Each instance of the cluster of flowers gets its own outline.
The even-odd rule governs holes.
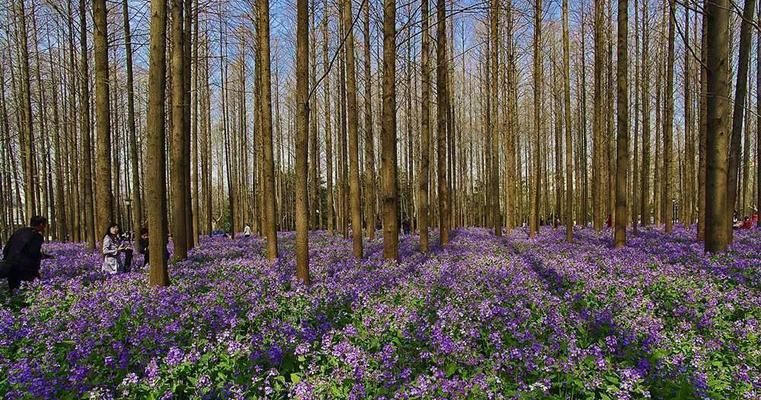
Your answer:
[[[48,244],[45,250],[58,256],[43,265],[42,277],[0,311],[0,396],[14,398],[349,398],[511,398],[544,399],[587,398],[608,399],[651,398],[759,398],[761,394],[761,350],[758,345],[761,310],[761,230],[738,232],[730,253],[707,257],[689,229],[666,235],[653,229],[632,237],[629,246],[615,251],[609,245],[610,232],[577,231],[575,243],[564,243],[562,230],[544,229],[537,239],[529,240],[521,229],[498,239],[482,228],[453,231],[451,245],[422,256],[417,249],[417,236],[402,237],[399,263],[383,261],[381,240],[366,243],[366,259],[352,259],[350,241],[321,232],[310,233],[311,287],[300,286],[294,275],[293,233],[280,234],[281,259],[272,263],[263,257],[263,239],[204,239],[185,261],[170,266],[171,287],[149,288],[144,270],[110,277],[100,274],[100,257],[75,244]]]

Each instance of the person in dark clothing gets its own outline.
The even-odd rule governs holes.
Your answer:
[[[140,233],[141,235],[140,248],[137,250],[144,255],[143,268],[149,267],[149,243],[148,228],[142,228]],[[169,260],[169,253],[168,248],[165,252],[165,260]]]
[[[32,281],[39,277],[40,263],[43,258],[49,258],[49,256],[43,254],[41,248],[44,240],[43,233],[47,226],[47,221],[45,217],[39,216],[33,216],[30,221],[29,227],[25,227],[17,230],[11,236],[3,249],[3,258],[11,267],[7,278],[10,291],[12,293],[20,287],[22,281]]]

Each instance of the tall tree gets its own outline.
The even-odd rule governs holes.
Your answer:
[[[88,248],[95,248],[95,223],[93,203],[92,169],[91,146],[90,102],[88,73],[88,65],[87,24],[87,13],[85,0],[80,0],[79,6],[80,20],[80,42],[81,60],[80,67],[81,81],[80,96],[81,118],[81,130],[80,134],[81,140],[82,165],[80,169],[81,173],[80,182],[82,185],[81,191],[84,202],[84,225],[85,237],[87,241]]]
[[[430,122],[430,49],[429,26],[429,0],[421,0],[421,18],[422,22],[421,35],[422,36],[421,51],[421,133],[419,153],[420,153],[420,168],[418,184],[418,213],[420,241],[420,247],[422,252],[429,252],[428,207],[430,136],[431,131]]]
[[[649,225],[651,216],[649,206],[650,200],[649,186],[650,166],[650,80],[650,64],[649,39],[650,33],[649,18],[649,0],[643,0],[642,21],[642,77],[642,141],[643,145],[642,154],[642,164],[640,188],[640,214],[643,225]]]
[[[698,199],[697,203],[698,209],[697,234],[697,240],[703,241],[705,237],[706,193],[705,191],[706,179],[706,149],[707,117],[707,41],[707,13],[703,12],[701,28],[702,33],[701,48],[700,77],[699,123],[699,134]]]
[[[352,0],[344,0],[343,15],[344,26],[348,29],[345,42],[346,46],[347,102],[347,113],[349,150],[349,174],[351,223],[353,243],[353,253],[356,258],[363,258],[363,242],[362,221],[360,199],[359,156],[358,113],[355,52],[355,46],[352,19]]]
[[[443,246],[449,243],[450,212],[449,203],[449,188],[447,180],[446,168],[447,164],[446,141],[448,100],[447,78],[448,64],[447,55],[446,10],[445,0],[437,0],[437,100],[437,171],[439,227],[440,233],[440,245]]]
[[[309,23],[308,0],[297,0],[297,7],[296,86],[297,95],[296,126],[296,191],[296,266],[298,279],[307,285],[310,279],[309,273],[308,232],[309,228],[308,191],[307,183],[308,177],[309,103],[309,39],[308,35],[309,29]]]
[[[491,91],[490,95],[492,107],[488,112],[490,114],[492,123],[489,127],[489,131],[491,148],[487,150],[491,153],[492,164],[489,176],[490,180],[489,191],[490,189],[490,202],[489,206],[493,213],[492,222],[494,230],[496,236],[502,236],[502,227],[500,210],[499,191],[499,141],[500,133],[498,128],[499,124],[499,103],[498,96],[499,66],[498,57],[501,39],[500,32],[500,15],[499,11],[502,5],[499,0],[491,0],[491,13],[490,18],[491,40],[491,68],[492,74],[489,78]]]
[[[372,93],[371,61],[370,50],[370,24],[369,1],[362,2],[363,16],[364,52],[364,106],[365,139],[364,147],[365,153],[365,221],[368,239],[372,240],[375,239],[376,222],[375,189],[375,162],[373,114],[372,105],[373,100]]]
[[[329,21],[328,4],[328,0],[324,0],[323,6],[324,12],[322,27],[323,39],[323,73],[325,77],[324,84],[324,97],[325,135],[326,157],[326,175],[327,229],[330,234],[333,234],[334,228],[334,207],[333,184],[333,148],[331,118],[331,102],[330,81],[329,75],[330,69],[330,65],[328,56],[329,50],[329,31],[328,27]]]
[[[138,151],[135,116],[134,95],[134,84],[132,50],[132,40],[128,0],[123,0],[122,5],[124,24],[125,43],[127,98],[127,130],[130,152],[130,158],[132,214],[131,216],[133,229],[138,231],[142,224],[142,203],[140,193],[140,169],[138,159]],[[140,235],[136,235],[136,243],[138,248],[141,248],[140,241],[142,240]]]
[[[741,151],[741,146],[746,98],[747,94],[749,62],[751,50],[751,37],[753,25],[753,16],[755,9],[755,0],[745,0],[742,18],[740,36],[739,59],[737,69],[737,80],[736,84],[729,156],[727,191],[728,199],[728,207],[734,210],[739,209],[738,204],[738,190]],[[730,243],[732,240],[733,233],[730,226],[728,232]]]
[[[618,128],[617,141],[616,200],[615,235],[614,242],[615,247],[621,247],[626,244],[627,206],[627,181],[629,157],[628,152],[629,129],[628,78],[628,0],[619,0],[618,4],[617,71],[617,124]]]
[[[756,137],[756,189],[757,193],[756,206],[758,209],[761,205],[761,28],[757,28],[757,64],[756,69],[757,75],[756,79],[757,89],[757,114]],[[758,20],[761,21],[761,7],[759,7],[758,14]],[[757,226],[761,229],[761,218],[758,219]]]
[[[150,50],[148,91],[147,126],[147,148],[145,166],[147,212],[149,232],[153,239],[149,241],[149,261],[150,267],[149,284],[153,286],[169,286],[169,279],[165,255],[167,238],[166,199],[165,172],[166,168],[165,153],[165,128],[166,60],[166,0],[152,0],[151,5],[150,36]]]
[[[18,35],[21,49],[20,53],[21,59],[21,116],[22,118],[20,126],[22,135],[20,141],[22,148],[23,161],[22,166],[24,177],[24,207],[25,213],[24,218],[28,219],[35,214],[36,205],[34,195],[34,138],[32,119],[30,66],[27,33],[25,0],[17,0],[17,15],[20,31]]]
[[[569,60],[570,56],[569,33],[568,0],[563,0],[562,5],[563,41],[563,70],[564,80],[565,132],[566,184],[565,190],[566,190],[565,200],[566,204],[565,214],[566,232],[566,241],[571,242],[573,239],[573,212],[574,208],[573,201],[574,197],[573,180],[573,144],[571,128],[570,72],[570,67]]]
[[[97,129],[96,164],[96,197],[97,201],[96,212],[96,224],[98,228],[105,229],[113,218],[113,202],[111,168],[111,127],[109,103],[108,31],[105,0],[94,0],[93,4],[95,77],[95,100]]]
[[[395,83],[396,75],[396,0],[384,0],[383,37],[383,97],[381,143],[382,151],[382,173],[383,225],[384,259],[398,259],[398,193],[397,170],[396,97]],[[438,0],[441,4],[443,8],[443,0]]]
[[[542,0],[536,0],[534,14],[534,38],[533,42],[534,48],[533,64],[534,72],[534,132],[535,138],[533,159],[534,167],[534,181],[530,207],[529,236],[534,238],[538,230],[539,216],[539,208],[541,189],[541,175],[540,171],[541,165],[540,155],[542,122],[541,117],[542,97],[543,75],[543,66],[541,44],[542,46],[542,29],[541,25],[542,15]]]
[[[728,183],[728,162],[729,128],[728,124],[730,76],[729,71],[730,62],[729,43],[729,0],[706,1],[707,23],[706,27],[707,49],[707,113],[706,152],[706,217],[705,248],[706,252],[718,252],[726,250],[731,240],[731,204],[727,195]]]
[[[264,204],[264,212],[266,216],[266,223],[263,230],[267,239],[267,258],[272,259],[278,258],[277,235],[277,219],[275,205],[275,193],[274,158],[272,140],[272,108],[270,54],[270,32],[269,9],[269,0],[257,0],[258,24],[257,34],[259,47],[261,52],[261,64],[260,68],[261,84],[261,130],[263,150],[264,178],[263,186]]]
[[[603,12],[604,2],[599,0],[594,2],[594,66],[593,133],[593,166],[592,170],[593,180],[592,186],[593,204],[593,224],[595,231],[599,232],[603,226],[603,217],[604,213],[603,204],[603,187],[602,183],[603,167],[602,163],[604,150],[602,129],[603,127],[603,91],[602,82],[603,56],[604,47],[603,38]]]
[[[185,122],[185,94],[184,85],[185,77],[184,46],[183,11],[184,5],[183,0],[171,0],[171,117],[171,146],[170,171],[172,179],[171,190],[171,196],[172,222],[171,229],[174,248],[174,259],[179,260],[187,259],[188,243],[186,224],[186,215],[188,211],[186,207],[185,170],[187,163],[185,157],[185,141],[190,139],[186,137]]]
[[[671,187],[672,173],[672,149],[674,102],[673,96],[674,78],[674,60],[675,16],[674,0],[668,0],[668,42],[666,76],[666,87],[664,97],[665,99],[663,123],[663,157],[662,192],[661,192],[663,208],[662,212],[665,223],[665,233],[671,233],[673,222],[673,208],[671,203],[672,197]]]

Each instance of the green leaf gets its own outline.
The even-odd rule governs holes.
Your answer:
[[[290,379],[292,383],[297,384],[301,381],[301,379],[297,373],[291,373],[290,375]]]

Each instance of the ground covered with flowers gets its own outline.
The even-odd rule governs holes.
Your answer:
[[[262,255],[263,239],[205,239],[186,261],[170,266],[171,287],[157,289],[148,287],[145,270],[107,278],[99,272],[100,258],[77,244],[47,244],[45,250],[57,257],[43,263],[42,278],[14,298],[3,297],[0,312],[0,396],[7,398],[269,398],[320,398],[353,399],[365,398],[676,399],[757,399],[761,397],[761,230],[739,231],[730,253],[705,257],[691,230],[678,230],[668,236],[656,230],[639,232],[625,249],[610,248],[610,232],[577,231],[575,244],[563,243],[564,231],[545,228],[537,239],[531,240],[519,229],[500,239],[481,229],[453,231],[451,246],[420,255],[416,235],[402,237],[399,263],[382,261],[382,241],[366,243],[367,258],[358,262],[351,257],[351,241],[321,233],[310,234],[312,286],[303,287],[294,279],[293,234],[280,235],[281,260],[269,263]]]

